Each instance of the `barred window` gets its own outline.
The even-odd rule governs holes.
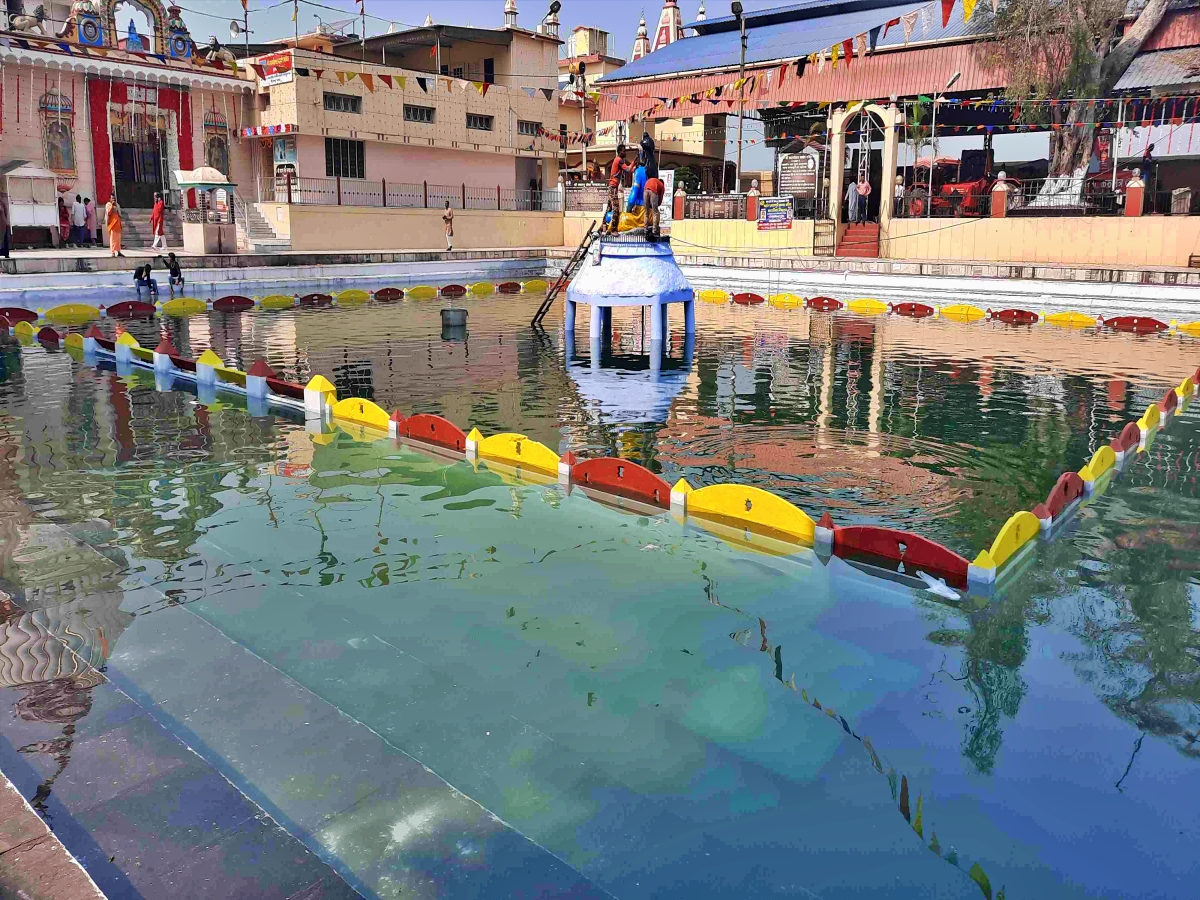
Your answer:
[[[365,178],[365,145],[363,141],[326,137],[325,141],[326,177]]]

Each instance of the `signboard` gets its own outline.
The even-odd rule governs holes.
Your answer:
[[[664,193],[660,209],[660,226],[670,225],[672,221],[674,185],[674,170],[665,170],[660,170],[660,179],[664,185]]]
[[[791,229],[793,220],[793,199],[790,195],[780,197],[758,197],[758,209],[757,230],[762,231]]]
[[[263,86],[271,86],[293,82],[294,74],[291,50],[263,55],[259,60],[259,64],[263,69],[265,74],[261,80]]]
[[[816,154],[807,152],[781,154],[779,158],[779,177],[778,194],[811,198],[816,197],[817,183],[818,161]]]

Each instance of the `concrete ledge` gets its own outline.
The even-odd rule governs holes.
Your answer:
[[[47,825],[4,775],[0,772],[0,897],[26,898],[30,900],[103,900],[104,896],[83,868],[50,831]]]

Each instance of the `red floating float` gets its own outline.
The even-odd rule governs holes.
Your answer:
[[[238,295],[230,295],[218,299],[213,302],[213,308],[215,311],[228,312],[233,312],[242,311],[254,307],[254,301],[250,298]]]
[[[154,304],[142,301],[122,301],[107,307],[105,312],[109,317],[126,318],[141,318],[154,316],[156,309]]]
[[[45,326],[37,332],[36,337],[39,343],[48,348],[57,348],[61,346],[62,337],[59,333],[49,326]]]
[[[755,293],[747,292],[733,294],[732,298],[735,303],[742,305],[757,305],[765,302],[765,298]]]
[[[670,484],[647,469],[628,460],[604,457],[596,459],[589,459],[574,465],[571,469],[571,481],[586,489],[592,489],[639,501],[663,508],[670,508]]]
[[[1110,441],[1110,445],[1114,452],[1125,453],[1137,448],[1141,440],[1141,432],[1139,427],[1136,422],[1131,422],[1126,424],[1118,436]]]
[[[416,414],[405,419],[398,425],[398,435],[459,451],[465,448],[466,435],[457,426],[440,416],[429,414]]]
[[[1178,396],[1174,388],[1169,388],[1158,405],[1161,413],[1165,415],[1174,412],[1178,404]]]
[[[1141,334],[1158,332],[1167,330],[1169,326],[1161,321],[1151,317],[1125,316],[1120,316],[1104,320],[1104,325],[1118,331]]]
[[[807,299],[806,304],[808,308],[824,311],[829,311],[841,309],[845,306],[841,301],[827,296],[818,296]]]
[[[898,315],[915,318],[921,318],[932,316],[935,311],[933,307],[928,305],[914,302],[907,302],[891,305],[891,310]]]
[[[332,295],[321,293],[311,293],[300,297],[299,302],[301,306],[325,306],[330,304],[334,301]]]
[[[460,297],[466,295],[467,289],[465,286],[458,284],[449,284],[440,288],[441,295],[445,297]]]
[[[504,294],[511,294],[520,293],[522,289],[521,283],[510,281],[497,284],[497,292]]]
[[[1040,319],[1036,313],[1026,310],[1015,308],[1011,308],[995,312],[989,311],[990,318],[996,319],[1009,324],[1036,324]]]
[[[390,287],[386,287],[374,292],[374,299],[383,302],[391,302],[403,299],[403,290],[398,288]]]
[[[862,555],[903,563],[907,573],[914,574],[918,569],[945,576],[949,583],[966,586],[969,561],[943,545],[913,533],[879,526],[862,525],[834,528],[834,553],[839,556]]]
[[[38,319],[37,313],[33,311],[18,307],[0,307],[0,315],[7,319],[11,326],[21,322],[32,322]]]
[[[1082,478],[1075,472],[1066,472],[1061,475],[1044,503],[1039,505],[1044,507],[1050,518],[1057,519],[1068,505],[1083,495],[1084,491],[1084,484]],[[1045,518],[1038,514],[1036,507],[1034,513],[1039,518]]]
[[[266,383],[271,391],[278,395],[300,400],[304,400],[304,386],[299,384],[288,382],[275,377],[266,377]]]

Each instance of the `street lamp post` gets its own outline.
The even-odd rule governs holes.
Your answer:
[[[928,196],[927,201],[927,218],[932,218],[932,213],[934,190],[933,183],[936,160],[936,118],[939,101],[943,99],[945,94],[957,81],[961,76],[961,72],[955,72],[950,78],[941,92],[933,99],[933,105],[931,131],[931,153]]]
[[[747,45],[747,37],[742,3],[738,0],[734,0],[731,6],[732,13],[739,22],[740,30],[739,95],[739,103],[735,176],[735,193],[741,190],[740,178],[742,162],[742,146],[744,110],[745,60]]]

